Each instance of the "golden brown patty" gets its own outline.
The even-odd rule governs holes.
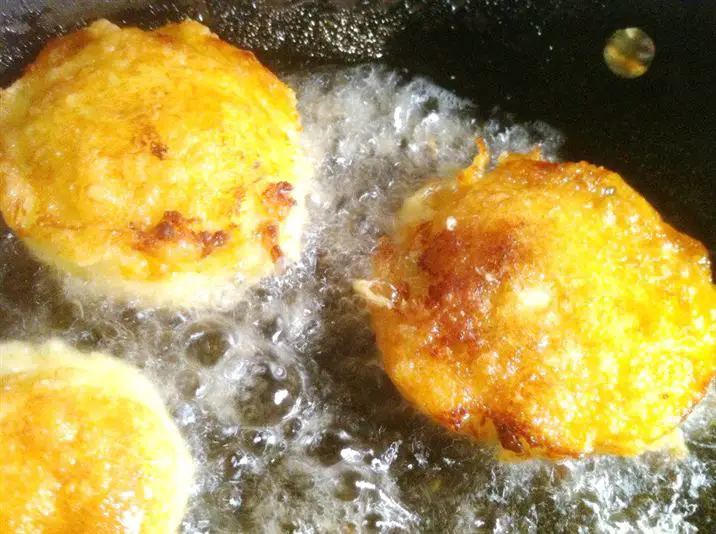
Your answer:
[[[298,147],[300,126],[293,92],[247,52],[224,43],[199,23],[188,21],[147,32],[134,28],[121,29],[102,19],[88,27],[50,42],[20,80],[0,93],[0,209],[7,223],[42,260],[94,282],[99,291],[157,303],[200,304],[212,290],[238,273],[247,284],[273,272],[280,258],[298,256],[307,166]]]
[[[357,285],[370,301],[374,326],[387,373],[408,400],[447,428],[487,440],[497,439],[504,448],[522,455],[574,456],[593,453],[632,455],[664,444],[704,393],[716,369],[716,292],[712,286],[707,253],[701,244],[667,225],[650,205],[613,172],[585,163],[549,163],[535,155],[503,157],[495,169],[482,176],[487,156],[485,150],[456,180],[432,183],[404,202],[395,233],[381,242],[374,256],[374,280]]]
[[[4,489],[0,493],[0,533],[173,533],[182,518],[191,483],[192,459],[153,385],[134,368],[102,354],[81,355],[58,341],[36,346],[16,342],[0,344],[0,477]]]

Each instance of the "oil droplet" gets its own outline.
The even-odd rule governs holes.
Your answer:
[[[603,54],[605,62],[612,72],[621,77],[628,78],[636,78],[644,74],[650,66],[655,54],[655,46],[653,40],[640,28],[632,27],[615,31],[606,43]]]

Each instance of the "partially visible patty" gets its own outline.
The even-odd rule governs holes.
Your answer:
[[[139,371],[109,356],[98,353],[81,354],[56,340],[38,346],[15,342],[0,344],[0,478],[4,487],[0,497],[0,533],[64,532],[68,533],[175,532],[182,518],[191,487],[193,463],[187,448],[154,387]]]

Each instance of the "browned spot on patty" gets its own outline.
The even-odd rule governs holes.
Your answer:
[[[290,210],[296,203],[292,195],[293,187],[290,183],[283,181],[270,184],[262,193],[264,206],[270,214],[274,214],[280,218],[285,218],[288,214]]]
[[[394,246],[390,238],[386,236],[379,237],[379,239],[374,252],[374,264],[383,263],[387,263],[391,258],[394,252]]]
[[[494,424],[500,444],[504,449],[520,454],[524,452],[525,448],[519,433],[515,432],[513,428],[509,425],[504,423],[499,420],[494,420]]]
[[[400,298],[404,301],[410,299],[411,293],[410,285],[406,281],[401,281],[395,285],[396,289]]]
[[[524,453],[527,447],[538,448],[543,446],[538,438],[530,427],[518,421],[513,417],[502,412],[498,413],[492,411],[488,415],[495,428],[499,442],[504,449],[520,454]]]
[[[212,254],[217,249],[223,246],[228,241],[229,237],[228,232],[221,230],[214,232],[202,231],[197,234],[198,241],[202,247],[202,258]]]
[[[469,412],[463,405],[459,405],[454,409],[437,416],[438,421],[448,428],[453,431],[459,431],[466,420],[469,416]]]
[[[228,232],[224,230],[214,231],[194,231],[190,226],[193,220],[185,218],[181,213],[174,211],[167,211],[156,225],[146,230],[135,230],[136,236],[135,248],[148,253],[154,253],[165,244],[183,242],[192,244],[199,248],[201,257],[206,257],[227,243],[229,238]]]
[[[443,230],[429,237],[426,246],[418,261],[419,267],[429,276],[427,294],[423,304],[437,327],[440,343],[481,342],[482,323],[488,319],[491,308],[491,301],[498,288],[510,278],[516,265],[526,260],[526,252],[518,239],[514,228],[506,224],[489,231],[476,232],[464,226],[454,231]]]
[[[155,32],[150,34],[158,41],[166,45],[173,47],[177,47],[183,43],[175,36],[159,32]]]
[[[266,223],[261,227],[260,232],[263,247],[271,256],[273,263],[277,263],[284,254],[279,245],[279,228],[277,224],[273,223]]]
[[[137,230],[137,248],[149,252],[160,247],[163,243],[193,240],[193,232],[189,226],[189,221],[183,217],[181,213],[174,211],[166,211],[160,221],[154,226],[146,230]]]
[[[165,159],[168,152],[168,147],[162,140],[159,133],[153,124],[145,124],[140,129],[136,137],[136,141],[139,146],[150,151],[151,154],[161,160]]]

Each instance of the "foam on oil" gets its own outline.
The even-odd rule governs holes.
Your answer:
[[[297,91],[304,129],[304,143],[317,171],[308,202],[310,217],[302,260],[248,293],[245,301],[230,310],[205,312],[134,309],[107,301],[88,303],[79,297],[68,298],[47,270],[28,258],[17,239],[5,231],[0,248],[0,328],[4,338],[41,339],[55,333],[77,346],[105,350],[141,366],[160,387],[176,421],[191,447],[198,466],[191,505],[183,525],[183,532],[448,532],[631,531],[694,532],[694,512],[708,518],[716,510],[713,488],[716,465],[716,426],[712,394],[685,425],[692,455],[678,462],[656,453],[637,459],[600,458],[559,462],[499,463],[490,450],[437,428],[404,403],[382,370],[365,310],[350,288],[353,280],[366,275],[376,238],[390,228],[392,212],[428,178],[452,174],[472,160],[475,137],[486,136],[494,156],[505,150],[526,152],[538,144],[548,157],[556,158],[561,134],[543,123],[518,125],[502,120],[479,123],[473,105],[422,79],[405,79],[401,74],[371,65],[295,75],[287,80]]]

